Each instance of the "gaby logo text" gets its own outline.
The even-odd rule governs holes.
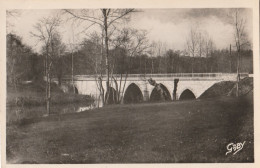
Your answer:
[[[229,153],[235,152],[232,154],[234,155],[241,150],[242,150],[244,145],[246,141],[242,142],[244,143],[239,142],[241,143],[229,143],[227,146],[227,148],[228,152],[227,150],[226,155]]]

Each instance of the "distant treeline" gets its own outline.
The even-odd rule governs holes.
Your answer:
[[[214,50],[209,57],[192,57],[184,55],[181,51],[176,51],[170,50],[166,51],[164,55],[153,57],[149,56],[145,54],[132,56],[132,57],[127,56],[126,51],[121,48],[116,48],[118,49],[111,50],[110,53],[112,59],[110,59],[110,67],[114,74],[128,73],[131,74],[158,73],[192,73],[192,61],[193,63],[193,73],[214,73],[218,72],[227,73],[236,73],[237,69],[237,56],[235,51],[223,50]],[[93,57],[95,54],[91,51],[82,49],[77,52],[73,54],[74,66],[74,75],[95,74],[96,72],[96,68],[99,68],[100,58]],[[240,72],[253,73],[253,55],[252,50],[242,50],[241,53],[241,63]],[[63,74],[71,74],[71,63],[72,57],[70,53],[69,55],[65,55],[62,59],[63,69]],[[102,65],[103,69],[103,73],[105,73],[105,69]]]
[[[117,47],[109,51],[110,56],[109,65],[111,69],[111,73],[117,74],[124,73],[134,74],[155,73],[192,73],[192,62],[193,64],[193,73],[214,73],[218,72],[227,73],[236,73],[237,57],[235,50],[230,52],[228,49],[219,50],[215,50],[210,53],[208,57],[191,57],[186,55],[181,51],[167,50],[162,55],[152,56],[148,54],[135,55],[131,57],[127,55],[127,51],[123,48]],[[13,34],[7,34],[7,82],[14,83],[15,81],[39,79],[43,77],[45,72],[44,67],[44,56],[34,52],[31,48],[23,43],[20,37]],[[96,70],[101,67],[104,74],[105,74],[105,69],[104,56],[102,57],[101,47],[90,41],[85,40],[82,47],[72,53],[70,52],[65,52],[53,58],[52,75],[54,77],[61,77],[64,75],[71,75],[72,71],[72,55],[73,57],[73,65],[74,75],[78,75],[95,74],[101,70]],[[240,72],[253,73],[253,55],[252,50],[243,50],[241,53],[241,67]]]

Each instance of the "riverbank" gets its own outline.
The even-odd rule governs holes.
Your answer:
[[[162,163],[219,162],[254,162],[253,111],[252,94],[239,98],[223,97],[216,99],[210,99],[157,103],[152,103],[128,105],[113,105],[102,108],[84,112],[50,116],[46,117],[19,125],[13,125],[7,126],[7,161],[10,163]],[[234,155],[231,153],[226,155],[227,150],[226,147],[229,143],[245,142],[243,149]]]
[[[22,122],[22,120],[30,119],[37,117],[41,117],[46,114],[46,110],[45,87],[45,82],[41,81],[34,82],[25,84],[21,84],[16,87],[7,86],[7,93],[6,104],[7,112],[6,117],[7,124],[10,124],[18,122]],[[66,113],[67,111],[71,111],[79,106],[88,106],[95,101],[93,98],[87,95],[82,95],[71,93],[64,93],[55,83],[51,83],[51,114],[57,114]]]

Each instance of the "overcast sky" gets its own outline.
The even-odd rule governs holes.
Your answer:
[[[230,9],[145,9],[140,12],[132,13],[129,25],[134,28],[148,30],[148,36],[151,42],[154,41],[159,41],[168,44],[168,47],[176,50],[184,50],[188,35],[191,28],[195,27],[208,34],[213,40],[218,49],[228,48],[229,44],[234,44],[234,30],[231,24],[229,15]],[[12,25],[9,30],[21,36],[24,42],[35,49],[37,51],[39,51],[40,45],[35,46],[36,40],[31,37],[30,32],[33,31],[33,25],[40,19],[54,14],[58,12],[57,10],[22,10],[20,17],[10,18],[6,18]],[[246,20],[246,24],[245,31],[250,41],[252,41],[252,9],[242,9],[242,15]],[[64,24],[60,31],[66,44],[71,38],[71,27],[69,24]],[[77,39],[80,40],[88,37],[81,34]],[[78,26],[76,32],[80,32],[84,25]],[[90,32],[97,28],[92,28],[87,31]]]

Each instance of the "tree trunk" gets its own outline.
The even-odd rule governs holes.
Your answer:
[[[237,76],[236,91],[236,95],[238,98],[239,94],[239,88],[240,74],[239,75],[240,67],[240,52],[239,54],[240,50],[241,49],[238,49],[237,56]]]
[[[193,71],[194,59],[194,54],[192,58],[192,62],[191,71],[193,77],[193,73],[194,69]]]
[[[232,73],[232,58],[231,47],[231,43],[230,45],[230,73]]]
[[[48,68],[48,73],[47,71],[48,75],[48,91],[47,96],[48,94],[47,99],[47,110],[48,116],[50,114],[50,110],[51,98],[51,61],[49,61]]]
[[[56,66],[57,70],[57,72],[58,86],[60,87],[62,82],[62,78],[63,72],[62,68],[63,64],[62,66],[62,61],[61,57],[59,57],[57,63],[56,64],[57,68]]]
[[[71,69],[72,75],[72,83],[73,89],[73,93],[75,93],[74,79],[74,65],[73,54],[73,50],[71,55],[72,57],[72,65]]]
[[[108,59],[109,61],[109,56],[108,41],[108,32],[107,17],[107,9],[103,9],[104,21],[104,26],[105,36],[105,40],[106,56],[106,70],[107,78],[106,83],[107,93],[108,93],[107,97],[109,97],[109,64]],[[104,104],[104,105],[107,104],[107,100]]]
[[[48,76],[47,74],[48,81],[48,85],[47,89],[48,87],[47,96],[47,115],[51,114],[50,113],[50,90],[51,88],[50,89],[51,85],[50,73],[48,69]]]
[[[173,96],[173,100],[177,100],[177,93],[176,95],[177,91],[177,88],[179,80],[180,79],[174,79],[174,87]]]
[[[103,45],[104,32],[102,28],[101,46],[101,52],[100,67],[100,76],[99,80],[100,86],[100,93],[101,95],[102,107],[105,103],[105,97],[104,88],[102,84],[102,80],[103,74],[102,70],[104,57],[103,56],[103,49],[104,43]]]
[[[50,106],[48,98],[48,93],[49,87],[48,89],[49,85],[49,79],[48,66],[47,68],[48,64],[48,61],[49,63],[48,58],[48,45],[46,48],[46,54],[45,61],[46,59],[45,64],[45,68],[46,72],[44,73],[46,73],[45,78],[46,76],[46,89],[45,87],[46,91],[46,107],[47,115],[49,115],[49,111],[50,107],[48,106]]]

